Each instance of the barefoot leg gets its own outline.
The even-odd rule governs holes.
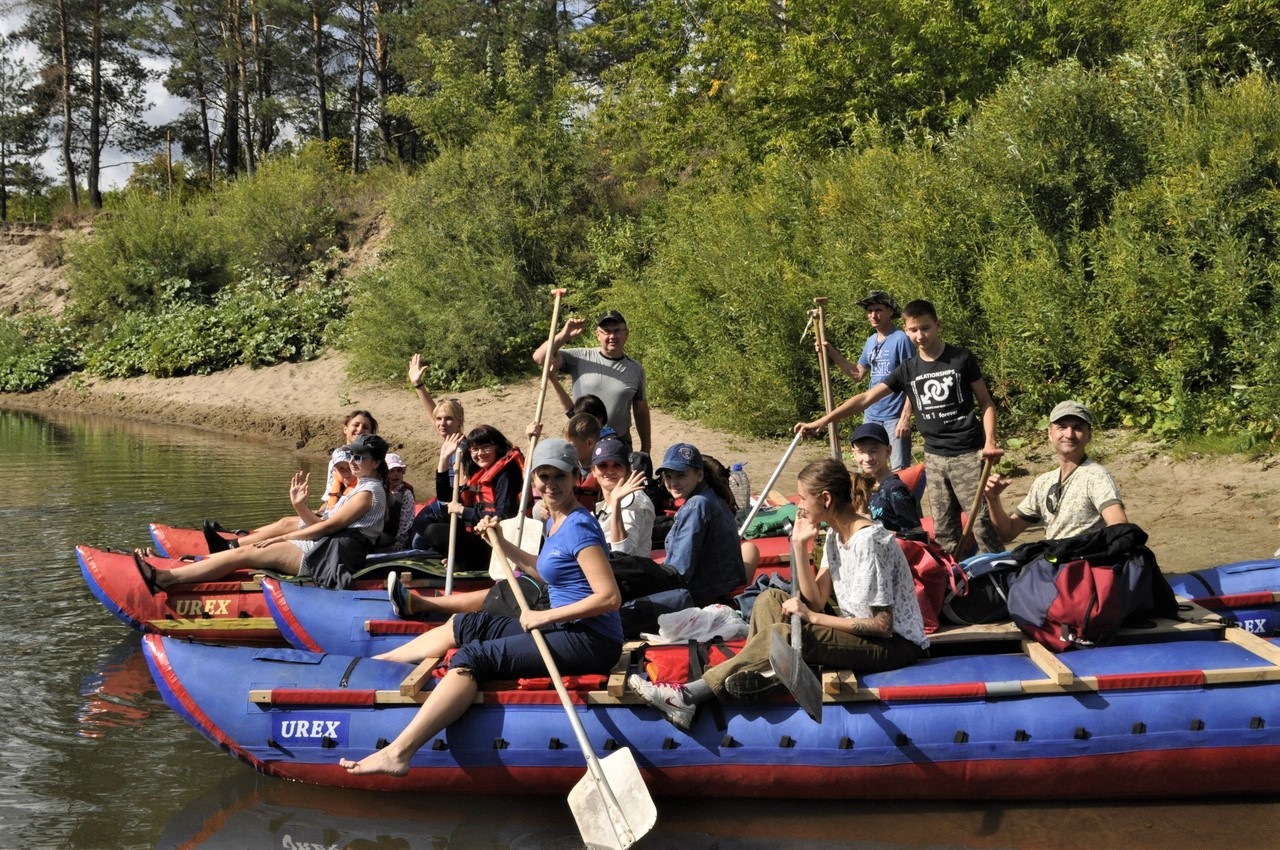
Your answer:
[[[376,655],[376,659],[410,663],[416,663],[428,657],[443,657],[446,652],[456,646],[453,629],[454,624],[452,617],[443,624],[416,636],[406,643],[387,652]]]
[[[357,762],[342,758],[339,763],[353,775],[375,774],[406,775],[409,771],[411,757],[434,735],[462,716],[473,701],[478,687],[469,670],[452,669],[436,686],[405,729],[386,747]]]

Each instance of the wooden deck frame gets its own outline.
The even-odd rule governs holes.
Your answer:
[[[1096,676],[1077,677],[1060,658],[1039,644],[1029,640],[1017,629],[969,627],[979,629],[983,640],[1016,639],[1030,660],[1045,674],[1043,678],[980,683],[986,692],[980,696],[939,694],[928,699],[986,699],[1026,695],[1043,695],[1094,692],[1105,689]],[[1210,629],[1222,631],[1222,638],[1252,653],[1261,662],[1256,665],[1203,671],[1203,684],[1212,685],[1280,681],[1280,647],[1240,628],[1226,628],[1219,618],[1216,622],[1161,621],[1156,629],[1123,630],[1134,634],[1165,635]],[[632,668],[635,651],[642,643],[633,641],[626,644],[618,662],[610,672],[606,689],[574,693],[586,705],[643,705],[643,699],[626,689],[626,678]],[[881,689],[861,687],[853,671],[835,670],[822,673],[824,703],[882,701]],[[374,697],[374,705],[421,704],[426,698],[424,688],[431,671],[440,661],[433,658],[422,662],[403,680],[398,690],[378,690]],[[273,698],[270,688],[249,691],[249,702],[271,706]],[[1194,605],[1190,612],[1197,620],[1215,617],[1209,612]],[[486,701],[484,691],[476,695],[475,704],[481,704]]]

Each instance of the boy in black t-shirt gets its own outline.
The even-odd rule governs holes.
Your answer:
[[[897,367],[885,381],[849,399],[828,414],[810,423],[798,423],[794,428],[813,435],[826,426],[855,414],[889,393],[908,391],[924,445],[929,498],[937,543],[947,551],[954,551],[961,541],[961,511],[972,502],[978,487],[984,457],[996,461],[1003,453],[996,443],[996,411],[974,355],[963,347],[946,344],[941,337],[942,326],[930,301],[916,300],[903,307],[903,329],[917,348],[917,355]],[[988,516],[985,504],[981,504],[973,529],[981,551],[998,552],[1004,548]]]

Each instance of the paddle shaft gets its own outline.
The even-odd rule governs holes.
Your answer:
[[[816,336],[825,412],[830,415],[834,407],[830,375],[830,369],[826,349],[825,325],[824,310],[827,298],[822,295],[813,299],[817,305],[816,309],[815,332]],[[835,422],[828,424],[828,434],[832,458],[840,460],[840,450],[838,430]]]
[[[568,718],[587,763],[588,769],[610,808],[610,819],[623,846],[629,846],[639,837],[632,835],[624,813],[605,775],[564,685],[556,664],[543,635],[539,629],[534,628],[529,630]],[[501,545],[501,539],[494,528],[487,530],[488,539],[497,556],[507,582],[522,612],[526,614],[531,612],[523,592]]]
[[[739,530],[739,538],[744,537],[747,530],[759,511],[767,496],[771,492],[773,487],[797,446],[803,437],[803,433],[797,433],[761,492],[761,498],[751,506],[748,514]]]
[[[462,446],[460,442],[458,447],[455,451],[453,460],[454,478],[453,494],[450,504],[450,522],[446,566],[446,574],[444,595],[451,595],[455,568],[456,545],[459,516],[453,508],[461,505],[459,496],[462,477]]]
[[[972,531],[976,518],[977,513],[981,506],[986,483],[992,470],[993,462],[992,458],[984,458],[983,466],[975,495],[962,530],[962,534],[955,550],[952,554],[955,559],[960,559],[968,538]]]
[[[541,425],[551,365],[555,355],[554,346],[563,295],[567,292],[563,287],[553,290],[554,299],[546,354],[543,360],[540,387],[535,410],[535,423]],[[536,432],[530,439],[529,451],[526,461],[518,514],[517,540],[523,541],[523,524],[531,493],[532,457],[540,436]]]

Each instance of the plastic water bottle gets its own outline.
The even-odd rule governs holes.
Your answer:
[[[735,500],[740,511],[750,509],[750,486],[747,474],[745,470],[745,462],[732,463],[729,480],[729,489]]]

